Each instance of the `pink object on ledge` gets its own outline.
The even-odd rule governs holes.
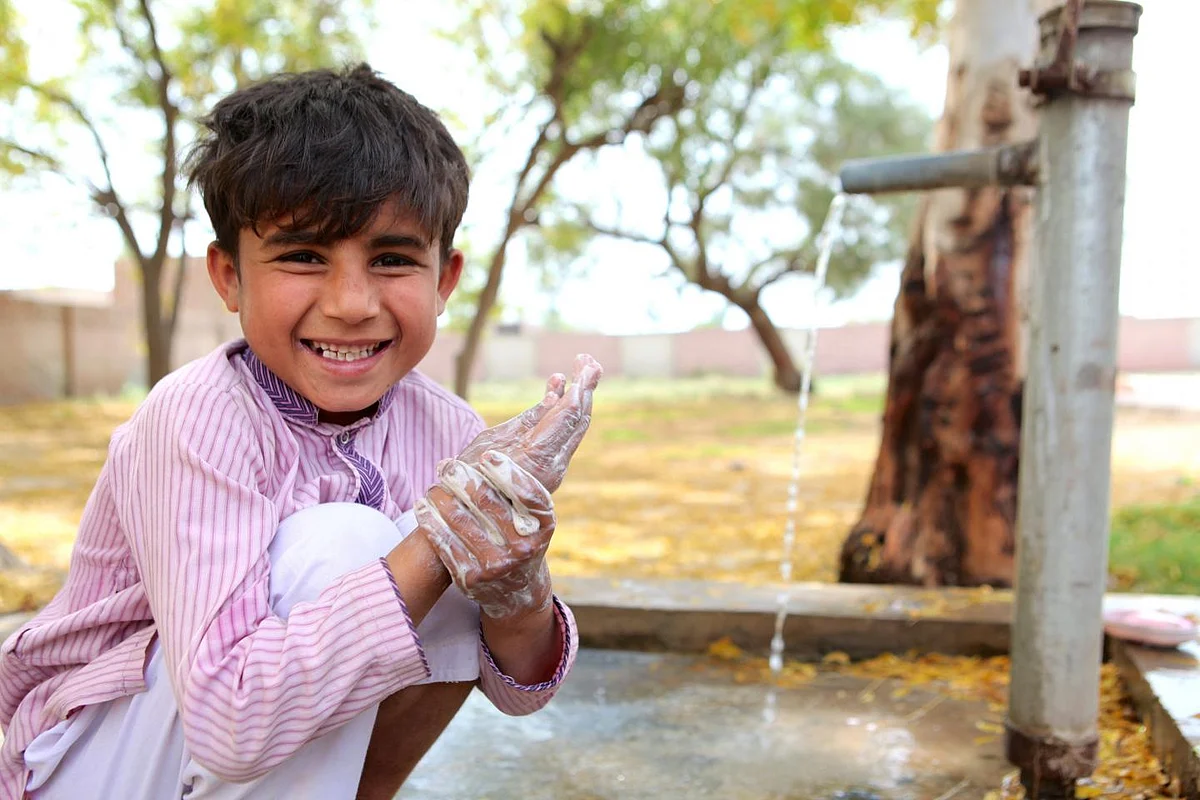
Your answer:
[[[1196,638],[1200,633],[1200,626],[1186,617],[1170,612],[1158,610],[1126,609],[1107,611],[1103,615],[1106,632],[1115,638],[1160,647],[1176,647]]]

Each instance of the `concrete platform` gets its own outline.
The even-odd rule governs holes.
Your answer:
[[[668,798],[739,800],[890,800],[897,798],[976,800],[997,787],[1011,768],[1004,760],[1000,738],[982,735],[976,723],[1000,720],[982,704],[950,700],[919,688],[899,699],[891,698],[892,685],[840,675],[820,675],[807,685],[778,689],[774,722],[766,719],[768,685],[736,683],[731,669],[698,656],[584,649],[569,682],[547,709],[525,718],[503,717],[477,691],[411,777],[397,800],[662,800]]]
[[[582,644],[600,649],[625,649],[654,652],[703,653],[712,641],[726,636],[746,652],[765,657],[773,633],[780,594],[785,591],[789,598],[784,634],[787,655],[793,659],[814,661],[831,651],[845,652],[853,658],[869,658],[884,652],[938,652],[950,655],[990,656],[1009,652],[1012,591],[947,588],[932,590],[913,587],[856,585],[798,582],[787,585],[746,585],[735,583],[691,580],[640,580],[556,577],[555,586],[577,616]]]
[[[727,637],[750,654],[766,655],[781,587],[686,581],[642,581],[557,578],[556,587],[574,609],[585,649],[577,671],[550,709],[524,720],[504,718],[475,696],[420,768],[402,798],[549,798],[565,800],[654,797],[799,798],[850,800],[903,797],[937,800],[983,796],[971,793],[1008,769],[995,743],[975,748],[977,710],[943,702],[921,725],[910,725],[911,706],[901,703],[864,710],[856,701],[861,689],[851,678],[824,676],[812,685],[780,693],[777,723],[767,726],[762,719],[767,687],[735,685],[727,674],[699,667],[699,655],[717,638]],[[974,656],[1008,652],[1012,593],[795,583],[788,590],[790,613],[785,631],[788,657],[812,661],[835,649],[858,658],[910,650]],[[1188,797],[1200,798],[1200,642],[1173,651],[1144,648],[1109,640],[1107,648],[1151,734],[1157,755]],[[1104,603],[1109,608],[1158,608],[1200,617],[1200,597],[1109,594]],[[0,641],[30,615],[0,615]],[[540,794],[534,776],[545,775],[551,788]],[[494,791],[482,785],[484,773],[492,776]]]
[[[1110,653],[1135,704],[1150,729],[1154,751],[1168,773],[1179,780],[1183,797],[1200,798],[1200,642],[1193,641],[1177,649],[1150,648],[1117,642],[1110,644]]]

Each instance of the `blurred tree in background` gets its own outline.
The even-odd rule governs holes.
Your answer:
[[[728,0],[718,3],[672,0],[634,3],[623,0],[462,0],[463,24],[448,35],[472,52],[477,67],[499,101],[488,120],[494,140],[509,137],[524,126],[531,130],[524,158],[516,165],[510,197],[496,239],[487,256],[488,274],[479,290],[477,306],[456,364],[455,390],[465,397],[483,333],[498,297],[509,246],[530,226],[541,226],[543,235],[558,237],[555,248],[566,251],[581,244],[577,225],[554,227],[541,216],[554,203],[554,179],[575,157],[653,136],[660,123],[691,109],[693,122],[683,122],[683,129],[694,127],[699,103],[717,99],[713,87],[729,87],[740,78],[783,67],[785,55],[827,51],[831,32],[883,13],[912,20],[914,32],[928,33],[937,22],[938,0],[839,0]]]
[[[369,23],[372,0],[202,0],[168,3],[157,0],[76,0],[64,6],[63,24],[76,24],[80,33],[77,53],[31,53],[18,2],[0,0],[0,172],[12,176],[53,174],[84,191],[100,212],[115,221],[141,281],[143,325],[147,352],[146,383],[152,386],[170,370],[172,343],[185,273],[184,227],[192,216],[191,199],[179,180],[179,167],[197,120],[221,95],[274,72],[338,65],[360,55],[360,32]],[[141,141],[153,167],[121,157],[130,150],[130,140]],[[168,257],[173,245],[179,253],[177,261]]]
[[[813,271],[817,255],[817,236],[833,198],[840,164],[850,158],[924,149],[932,122],[922,110],[876,77],[845,64],[828,51],[771,53],[768,48],[763,61],[750,57],[741,67],[700,88],[693,104],[659,126],[646,141],[646,152],[662,179],[662,210],[650,221],[622,211],[620,196],[605,204],[580,204],[560,218],[560,226],[577,225],[602,234],[658,247],[666,256],[671,269],[687,282],[718,294],[745,313],[773,366],[775,386],[793,394],[801,388],[801,374],[788,344],[762,305],[762,292],[783,279]],[[901,256],[913,206],[910,197],[881,203],[855,197],[843,219],[845,231],[828,276],[828,287],[840,297],[855,291],[876,264]]]

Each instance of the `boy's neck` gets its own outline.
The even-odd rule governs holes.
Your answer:
[[[373,417],[377,412],[380,404],[377,402],[367,408],[358,411],[342,412],[331,412],[321,409],[318,412],[318,421],[341,426],[348,426],[356,422],[361,419]]]

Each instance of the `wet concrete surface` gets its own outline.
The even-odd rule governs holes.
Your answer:
[[[774,721],[766,717],[769,685],[736,683],[731,669],[698,656],[584,649],[567,684],[548,707],[529,717],[511,718],[498,713],[477,691],[413,774],[397,800],[608,800],[678,798],[738,800],[893,800],[964,800],[982,797],[1012,769],[1003,758],[1001,740],[981,734],[975,723],[999,719],[982,704],[956,701],[919,688],[893,699],[893,683],[822,673],[809,683],[777,690]]]
[[[762,589],[713,584],[579,580],[569,583],[570,597],[585,642],[607,649],[585,649],[568,683],[548,709],[526,718],[505,718],[476,692],[400,793],[400,800],[687,798],[854,800],[963,800],[981,797],[1009,771],[997,739],[977,746],[977,720],[997,721],[984,708],[915,689],[904,699],[892,700],[890,683],[878,687],[870,704],[861,699],[867,683],[843,676],[823,675],[809,685],[779,691],[775,723],[763,721],[768,686],[735,684],[728,670],[701,667],[707,660],[693,654],[724,634],[752,653],[765,648],[774,618],[773,595]],[[790,656],[812,659],[837,648],[861,657],[908,648],[945,652],[988,651],[1007,638],[1009,592],[980,597],[951,590],[924,592],[900,587],[860,588],[837,586],[793,586],[787,643]],[[1155,752],[1191,795],[1200,798],[1200,642],[1164,650],[1110,642],[1110,652],[1152,734]],[[1200,618],[1200,597],[1108,594],[1105,608],[1138,607],[1167,610]],[[6,639],[29,614],[0,615],[0,640]],[[647,649],[676,652],[650,653],[619,649],[627,640]]]
[[[1150,728],[1154,751],[1169,773],[1179,781],[1183,797],[1200,797],[1200,642],[1193,641],[1176,648],[1157,648],[1124,643],[1114,643],[1112,653],[1137,707]]]

